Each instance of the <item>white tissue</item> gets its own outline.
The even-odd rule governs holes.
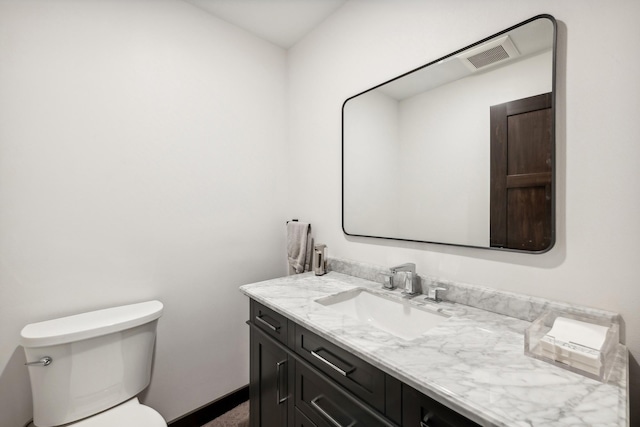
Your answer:
[[[600,369],[601,365],[601,351],[607,335],[608,328],[604,326],[589,323],[562,317],[557,317],[551,329],[540,341],[541,348],[544,355],[560,362],[594,373]]]

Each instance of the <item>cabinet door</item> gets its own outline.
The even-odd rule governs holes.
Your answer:
[[[402,427],[480,427],[479,425],[436,401],[426,396],[409,386],[403,385],[402,390],[403,422]]]
[[[285,350],[257,329],[252,327],[250,341],[250,427],[288,427],[288,414],[290,407],[293,408],[289,392],[293,391],[289,385],[290,380],[293,380],[293,372],[292,361]]]

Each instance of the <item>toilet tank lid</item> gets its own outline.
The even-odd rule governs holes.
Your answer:
[[[20,344],[24,347],[39,347],[63,344],[104,335],[132,328],[156,320],[162,315],[163,305],[160,301],[154,300],[145,302],[93,311],[61,318],[26,325],[22,330]]]

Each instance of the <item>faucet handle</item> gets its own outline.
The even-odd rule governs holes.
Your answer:
[[[394,289],[395,287],[393,278],[394,276],[395,275],[391,272],[384,272],[384,271],[380,273],[383,277],[384,281],[383,284],[383,288],[390,289]]]
[[[447,291],[447,289],[443,287],[439,287],[438,286],[434,287],[429,287],[427,295],[425,299],[437,302],[441,302],[440,293],[443,291]]]

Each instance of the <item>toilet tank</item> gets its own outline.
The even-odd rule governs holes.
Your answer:
[[[163,305],[160,301],[149,301],[141,303],[105,309],[27,325],[21,332],[21,344],[24,348],[27,362],[36,362],[28,366],[32,390],[34,414],[34,424],[39,427],[57,426],[90,416],[114,406],[136,395],[149,385],[157,322],[162,313]],[[37,362],[49,357],[52,362],[46,365]]]

